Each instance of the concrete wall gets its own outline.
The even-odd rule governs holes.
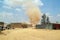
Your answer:
[[[53,24],[47,24],[43,25],[36,25],[36,28],[39,29],[53,29]]]
[[[45,28],[48,29],[53,29],[53,24],[47,24]]]

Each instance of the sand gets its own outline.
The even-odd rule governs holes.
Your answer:
[[[25,29],[13,29],[2,31],[2,34],[0,34],[0,40],[60,40],[60,30],[51,30],[41,29],[37,29],[27,28]]]

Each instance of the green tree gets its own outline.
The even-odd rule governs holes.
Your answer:
[[[43,14],[41,22],[41,24],[45,24],[46,22],[46,16],[47,15]]]

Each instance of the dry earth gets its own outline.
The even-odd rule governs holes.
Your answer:
[[[12,30],[13,29],[9,30],[2,31],[2,33],[0,35],[0,40],[60,40],[60,30],[52,30],[40,29],[36,29],[28,28],[26,29],[14,29]]]

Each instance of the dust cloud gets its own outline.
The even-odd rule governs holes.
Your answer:
[[[31,3],[28,3],[26,13],[27,11],[27,15],[29,18],[29,20],[32,25],[33,26],[34,26],[40,21],[41,13],[40,9],[38,7]]]

